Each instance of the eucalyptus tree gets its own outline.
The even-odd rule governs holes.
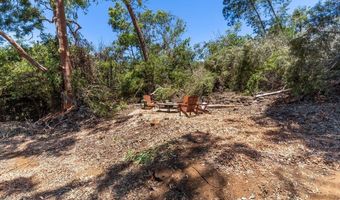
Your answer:
[[[145,8],[140,7],[134,10],[136,14],[137,18],[139,29],[143,36],[143,44],[147,50],[148,57],[152,54],[156,54],[161,51],[170,54],[172,50],[182,42],[181,37],[184,32],[186,27],[183,21],[164,11],[160,10],[154,12]],[[143,57],[144,61],[146,60],[143,52],[144,52],[137,32],[132,22],[129,12],[120,2],[116,2],[115,6],[109,9],[109,13],[110,17],[109,22],[114,32],[117,32],[117,39],[115,42],[115,46],[120,46],[120,51],[123,50],[132,60],[136,60],[140,57]],[[138,54],[135,50],[136,48],[140,50],[140,56]]]
[[[260,33],[261,35],[265,35],[266,33],[266,23],[264,18],[259,7],[259,0],[224,0],[223,3],[223,14],[229,26],[233,26],[240,22],[241,20],[245,20],[247,24],[251,26],[255,31],[256,33]]]
[[[37,29],[43,30],[45,24],[43,23],[47,22],[55,24],[57,39],[58,37],[61,72],[63,80],[62,105],[62,109],[65,110],[71,108],[75,102],[73,95],[71,82],[72,68],[68,44],[69,42],[69,38],[67,32],[68,27],[74,38],[78,33],[79,28],[80,30],[80,25],[76,22],[78,9],[84,9],[89,5],[90,1],[88,0],[14,0],[8,1],[0,0],[0,35],[8,41],[11,45],[15,47],[22,57],[29,61],[34,66],[43,71],[47,71],[47,69],[30,57],[10,35],[14,33],[16,38],[21,38]],[[46,17],[52,15],[51,20]],[[5,31],[9,32],[6,35]]]
[[[270,13],[268,21],[271,26],[275,28],[276,27],[277,27],[282,31],[286,23],[287,19],[287,11],[288,7],[291,2],[291,0],[262,0],[262,2],[260,2],[260,6],[263,7],[263,12],[266,13]]]
[[[171,82],[175,78],[176,71],[179,74],[183,72],[185,68],[190,70],[192,61],[194,56],[189,45],[189,39],[182,39],[182,35],[185,30],[185,23],[176,17],[162,10],[152,11],[143,6],[135,6],[134,12],[137,17],[139,27],[143,34],[143,38],[148,52],[148,60],[146,62],[138,35],[131,19],[129,12],[122,2],[116,2],[114,6],[109,9],[110,18],[109,23],[112,27],[113,31],[117,34],[117,38],[114,44],[114,48],[120,51],[120,56],[118,61],[125,71],[124,80],[121,81],[124,88],[129,94],[141,92],[153,92],[156,86]]]
[[[127,20],[126,16],[129,15],[129,17],[134,27],[135,32],[136,32],[139,43],[140,49],[144,59],[147,62],[149,58],[147,45],[144,36],[143,32],[140,27],[137,16],[136,15],[136,10],[138,10],[142,5],[142,0],[115,0],[115,4],[114,8],[110,8],[109,12],[111,17],[110,22],[111,25],[114,30],[125,28],[127,28]],[[124,5],[126,9],[123,8],[123,4]]]
[[[286,22],[287,18],[287,8],[291,1],[292,0],[223,0],[223,14],[228,23],[229,26],[233,26],[243,20],[250,26],[254,29],[255,32],[264,35],[267,33],[269,28],[273,29],[277,27],[282,31]]]

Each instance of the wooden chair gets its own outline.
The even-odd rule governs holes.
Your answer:
[[[144,108],[148,108],[150,109],[154,108],[156,104],[155,103],[152,99],[150,95],[144,95],[143,97],[143,101],[144,105],[143,103]]]
[[[181,116],[182,111],[187,117],[189,117],[193,111],[196,114],[198,114],[198,99],[200,99],[196,96],[184,96],[183,101],[178,104],[178,109]],[[189,112],[189,116],[188,114]]]

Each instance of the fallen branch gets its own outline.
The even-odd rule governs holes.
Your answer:
[[[207,107],[210,108],[223,108],[236,107],[236,105],[232,105],[220,104],[208,104]]]
[[[291,89],[284,89],[286,90],[282,90],[268,93],[260,94],[256,95],[255,98],[258,98],[267,96],[274,95],[287,92],[291,91]]]

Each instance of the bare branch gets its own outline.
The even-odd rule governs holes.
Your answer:
[[[76,30],[73,31],[76,33],[82,28],[80,25],[80,24],[73,20],[67,19],[67,22],[70,23],[75,24],[77,26]]]

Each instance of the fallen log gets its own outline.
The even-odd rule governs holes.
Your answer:
[[[267,96],[274,95],[287,92],[291,91],[291,89],[284,89],[286,90],[282,90],[268,93],[260,94],[256,95],[255,98],[258,98]]]
[[[225,108],[236,107],[236,105],[232,105],[220,104],[211,104],[206,106],[209,108]]]

